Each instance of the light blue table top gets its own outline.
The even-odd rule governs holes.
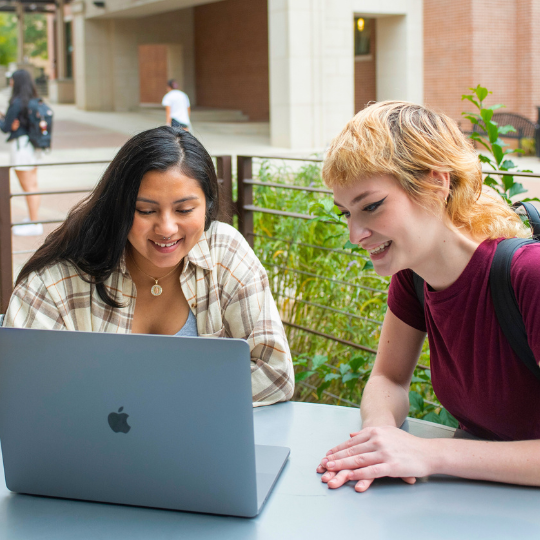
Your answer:
[[[27,496],[10,493],[5,487],[2,469],[0,483],[0,540],[61,539],[71,540],[166,539],[250,539],[309,540],[342,538],[391,539],[487,539],[491,540],[515,538],[522,540],[540,538],[540,489],[471,481],[442,476],[422,479],[412,486],[395,479],[377,480],[366,493],[356,494],[352,482],[338,490],[328,490],[314,470],[320,459],[328,449],[347,438],[348,433],[360,427],[359,411],[355,409],[300,403],[285,403],[254,410],[256,440],[258,444],[280,445],[291,447],[291,456],[266,505],[259,516],[253,520]],[[427,437],[453,437],[453,429],[415,420],[408,420],[403,428],[414,434]]]

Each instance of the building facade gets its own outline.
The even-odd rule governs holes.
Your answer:
[[[77,0],[66,6],[66,19],[71,26],[72,61],[76,105],[84,110],[136,110],[141,104],[161,102],[167,78],[176,78],[194,106],[238,110],[254,121],[269,121],[272,145],[300,149],[323,148],[355,113],[371,101],[395,99],[427,104],[459,120],[463,106],[460,95],[479,83],[493,90],[496,100],[507,104],[508,110],[535,119],[540,99],[540,49],[534,46],[533,30],[540,21],[540,0],[220,0],[210,2],[206,0]]]

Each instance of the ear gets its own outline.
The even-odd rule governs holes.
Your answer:
[[[441,186],[441,190],[440,194],[442,199],[446,205],[446,202],[450,194],[450,173],[447,172],[431,171],[430,175],[435,183],[437,183]]]

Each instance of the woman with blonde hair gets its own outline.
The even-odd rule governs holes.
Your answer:
[[[531,236],[531,232],[503,200],[483,192],[481,169],[475,151],[451,119],[418,105],[404,102],[380,102],[359,112],[332,143],[324,163],[323,178],[334,194],[335,202],[347,219],[351,241],[368,251],[377,274],[392,277],[376,360],[361,402],[362,430],[328,452],[317,469],[330,488],[336,488],[353,479],[358,493],[367,490],[375,478],[390,476],[414,483],[416,478],[438,473],[473,479],[540,486],[540,382],[514,352],[497,319],[489,286],[490,267],[499,242],[506,238]],[[461,428],[473,436],[462,439],[420,439],[399,429],[409,412],[408,389],[427,332],[429,339],[433,388],[442,405],[458,419]],[[511,283],[536,364],[540,358],[540,279],[540,243],[529,243],[516,251],[511,264]],[[423,279],[424,307],[419,297],[413,272]]]

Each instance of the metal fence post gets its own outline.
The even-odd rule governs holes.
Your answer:
[[[233,201],[232,176],[232,158],[228,155],[216,156],[217,172],[219,185],[220,201],[220,210],[218,219],[229,224],[233,225],[233,217],[236,212]]]
[[[12,251],[11,220],[11,209],[10,176],[10,166],[0,167],[0,313],[5,313],[7,309],[13,286]]]
[[[252,158],[245,156],[237,156],[238,199],[237,206],[239,226],[239,230],[246,239],[250,246],[254,246],[253,212],[245,207],[253,204],[253,186],[244,182],[252,179]]]

